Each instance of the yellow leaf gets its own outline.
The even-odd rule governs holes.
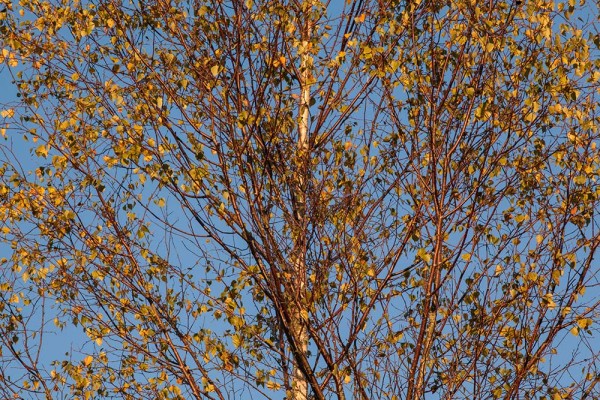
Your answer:
[[[162,96],[160,96],[156,98],[156,104],[159,109],[162,109],[163,105],[163,100]]]
[[[518,222],[516,223],[520,223],[528,219],[528,216],[523,214],[521,214],[519,215],[514,219]]]
[[[584,329],[592,325],[593,322],[592,319],[588,318],[582,318],[584,319],[579,319],[577,322],[578,327]]]
[[[0,116],[4,118],[12,118],[14,115],[14,109],[5,109],[7,110],[3,110],[0,112]]]
[[[466,253],[462,255],[462,259],[467,262],[470,261],[471,258],[471,254],[470,253]]]
[[[14,67],[18,66],[18,62],[14,56],[14,54],[11,54],[9,59],[8,64],[10,67]]]
[[[267,388],[271,389],[272,390],[276,390],[280,389],[281,385],[273,381],[269,380],[266,384]]]
[[[86,366],[90,365],[93,360],[93,357],[91,355],[87,355],[89,356],[85,357],[83,361],[85,366]]]
[[[536,241],[538,245],[539,244],[543,241],[543,236],[538,234],[536,237]]]
[[[43,145],[39,146],[35,151],[36,155],[45,157],[48,155],[48,151],[46,147]]]
[[[495,276],[497,276],[501,274],[503,270],[503,267],[499,264],[498,264],[495,269]]]
[[[576,326],[574,327],[570,330],[570,333],[575,336],[578,336],[579,332],[579,328]]]
[[[547,307],[551,310],[555,309],[556,305],[556,304],[553,300],[553,294],[551,293],[546,293],[542,298]]]
[[[492,392],[494,398],[499,398],[502,394],[502,387],[496,387]]]
[[[552,396],[552,400],[561,400],[563,398],[559,391],[555,392]]]
[[[418,250],[417,254],[423,261],[428,262],[431,260],[431,255],[423,248],[422,248]]]
[[[211,73],[215,78],[218,75],[219,71],[219,66],[217,65],[215,65],[211,67]]]
[[[538,274],[532,271],[527,274],[527,280],[532,281],[537,281],[538,277]]]

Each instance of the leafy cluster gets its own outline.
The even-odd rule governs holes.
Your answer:
[[[1,104],[0,189],[0,396],[37,398],[216,399],[255,397],[304,399],[541,398],[600,398],[597,339],[600,315],[599,272],[594,260],[599,247],[600,175],[599,138],[600,42],[597,5],[580,2],[435,0],[398,1],[238,0],[193,1],[173,0],[0,0],[0,74],[13,84],[18,96]]]

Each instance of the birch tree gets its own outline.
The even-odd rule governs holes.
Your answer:
[[[538,0],[444,1],[184,0],[0,0],[0,78],[18,94],[1,102],[0,187],[0,397],[5,398],[242,399],[451,399],[456,398],[555,399],[600,397],[598,267],[600,179],[598,93],[600,77],[598,3]]]

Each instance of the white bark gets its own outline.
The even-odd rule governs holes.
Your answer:
[[[298,153],[301,166],[307,156],[308,147],[309,113],[312,75],[311,71],[313,62],[311,53],[308,47],[312,31],[312,21],[307,20],[302,33],[300,76],[300,92],[298,126]],[[304,254],[304,239],[300,234],[296,242],[293,264],[295,269],[295,278],[296,292],[292,326],[293,335],[299,351],[303,356],[307,355],[309,338],[307,329],[305,296],[306,287],[306,268]],[[296,361],[292,373],[292,400],[308,400],[308,380]],[[304,191],[305,181],[304,176],[299,176],[296,196],[298,204],[295,211],[299,224],[304,225],[306,200]],[[311,6],[305,3],[304,11],[310,10]]]

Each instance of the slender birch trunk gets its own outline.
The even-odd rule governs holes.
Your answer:
[[[297,203],[295,213],[299,226],[304,227],[306,215],[305,170],[306,160],[308,156],[309,118],[311,83],[312,55],[308,48],[312,31],[312,21],[307,18],[302,29],[302,37],[300,75],[300,92],[298,123],[298,143],[297,147],[299,164],[299,175],[297,180],[296,195]],[[305,240],[302,230],[296,238],[294,259],[292,260],[295,270],[294,283],[295,291],[293,311],[292,332],[301,358],[307,355],[309,338],[306,319],[308,314],[305,294],[306,290]],[[299,365],[299,360],[295,361],[292,374],[292,400],[306,400],[308,396],[308,380]],[[311,8],[310,2],[304,2],[302,12],[308,14]]]

